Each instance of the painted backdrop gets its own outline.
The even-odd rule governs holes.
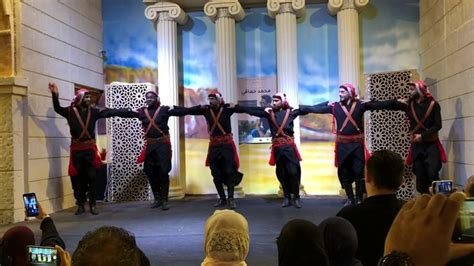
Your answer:
[[[135,0],[102,0],[102,7],[104,26],[104,48],[107,58],[104,68],[107,84],[113,81],[157,83],[158,72],[157,65],[156,33],[151,22],[144,17],[145,4]],[[363,73],[369,73],[419,68],[418,35],[419,8],[417,0],[372,0],[367,8],[360,14],[361,66]],[[327,100],[332,101],[337,100],[338,75],[337,38],[337,19],[329,15],[325,4],[306,5],[306,15],[297,22],[299,84],[299,104],[314,104]],[[246,18],[236,24],[237,72],[240,104],[259,106],[265,105],[269,96],[277,91],[276,77],[275,20],[267,16],[266,7],[246,9]],[[215,25],[203,12],[190,12],[188,23],[178,27],[180,88],[183,93],[183,106],[190,106],[206,103],[208,90],[217,87],[215,56]],[[300,149],[303,157],[302,168],[302,182],[308,194],[338,194],[339,186],[333,162],[333,137],[331,133],[331,117],[327,115],[309,115],[301,118],[302,143]],[[245,176],[241,186],[247,194],[274,194],[279,189],[273,168],[267,164],[270,144],[254,140],[264,139],[269,136],[265,131],[265,122],[245,115],[239,115],[239,126],[241,169]],[[188,194],[215,193],[210,172],[204,165],[207,148],[207,129],[203,117],[186,116],[185,121],[185,145],[186,190]],[[294,103],[295,99],[288,100]]]

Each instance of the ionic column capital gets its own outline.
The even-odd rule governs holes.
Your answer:
[[[244,10],[238,0],[213,0],[206,3],[204,7],[204,11],[207,16],[214,22],[218,19],[222,17],[230,17],[237,21],[243,20],[245,14]]]
[[[328,8],[329,12],[331,15],[335,15],[340,11],[346,9],[354,9],[358,11],[359,11],[369,3],[369,0],[328,0]]]
[[[275,18],[277,14],[286,13],[293,13],[297,16],[295,17],[300,17],[304,15],[305,11],[305,0],[268,0],[267,5],[268,13],[270,17]]]
[[[148,5],[145,11],[145,16],[146,18],[155,22],[160,21],[168,20],[172,20],[178,23],[178,24],[182,24],[186,23],[188,17],[186,13],[181,9],[179,5],[169,2],[161,2],[150,4],[150,0],[144,0],[144,3]]]

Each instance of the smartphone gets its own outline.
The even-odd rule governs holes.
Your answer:
[[[447,195],[451,194],[453,191],[453,181],[451,180],[442,180],[440,181],[434,181],[432,182],[432,186],[433,194],[440,193]]]
[[[458,226],[459,230],[457,230],[456,242],[465,243],[474,243],[474,198],[466,198],[466,199],[460,209],[459,215]]]
[[[42,265],[47,266],[58,265],[58,256],[57,251],[54,247],[38,246],[34,246],[28,245],[27,248],[28,257],[30,265]]]
[[[38,216],[39,214],[38,204],[37,199],[35,193],[25,193],[27,194],[23,194],[23,199],[26,211],[27,216],[30,217]]]

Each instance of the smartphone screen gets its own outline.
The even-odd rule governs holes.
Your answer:
[[[464,243],[474,243],[474,198],[467,198],[461,207],[459,215],[460,234],[457,238],[458,241]]]
[[[46,266],[57,265],[58,261],[58,256],[57,251],[54,247],[34,246],[27,246],[28,257],[29,259],[30,265],[42,265]]]
[[[23,199],[26,211],[28,217],[37,216],[39,215],[39,211],[37,203],[37,201],[35,193],[27,193],[23,195]]]
[[[433,193],[441,193],[447,195],[451,194],[453,190],[453,181],[451,180],[443,180],[441,181],[434,181],[432,184],[433,189]]]

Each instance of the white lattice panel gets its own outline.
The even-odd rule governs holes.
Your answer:
[[[135,162],[144,144],[143,132],[141,122],[135,118],[117,118],[107,118],[107,132],[110,137],[109,151],[111,158],[111,163],[108,164],[108,178],[105,199],[109,201],[140,201],[152,199],[152,195],[148,180],[143,171],[143,164],[137,165]],[[134,110],[139,108],[145,106],[145,93],[155,87],[149,83],[121,83],[113,82],[106,89],[106,106],[109,108],[130,108]]]
[[[400,111],[373,111],[368,114],[366,121],[366,136],[368,148],[371,152],[384,149],[393,151],[398,153],[405,159],[408,154],[408,150],[410,143],[409,125],[404,112]],[[412,71],[398,71],[396,72],[391,72],[372,74],[366,75],[367,81],[367,94],[371,100],[383,101],[384,100],[396,99],[408,97],[410,90],[408,84],[412,79]],[[411,167],[405,166],[405,180],[397,193],[398,197],[405,200],[409,200],[414,196],[415,190],[415,185]]]

